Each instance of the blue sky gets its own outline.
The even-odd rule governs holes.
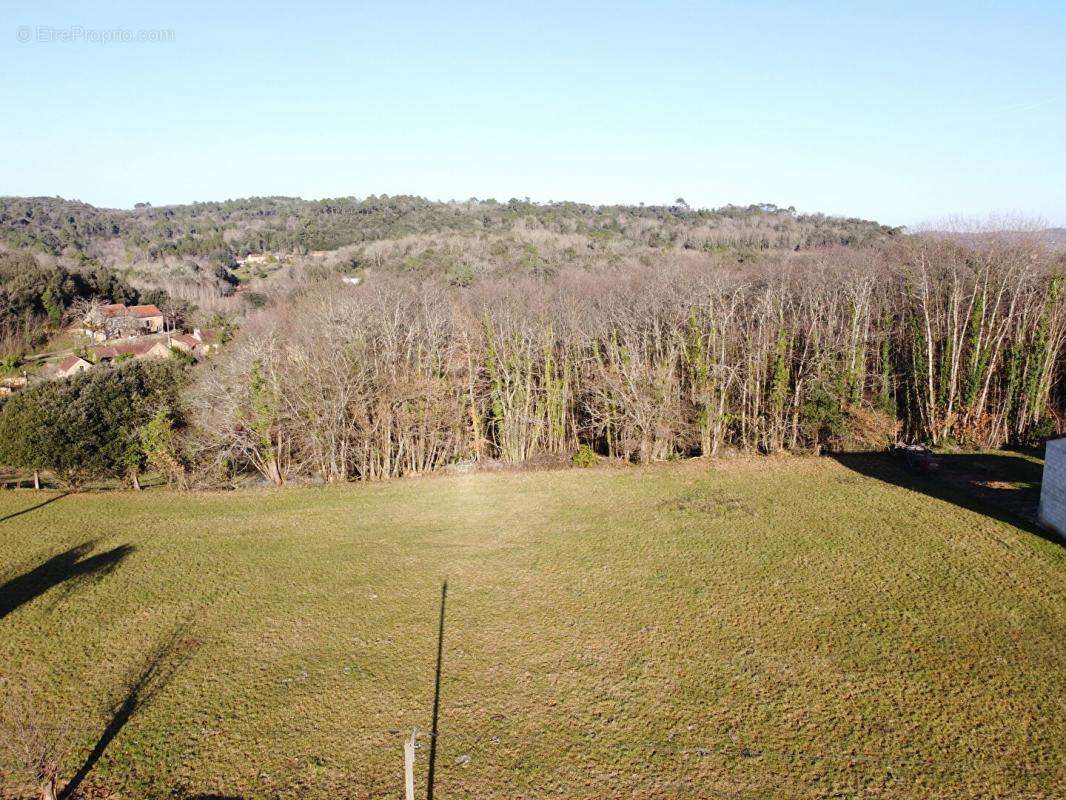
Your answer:
[[[438,199],[477,197],[663,203],[682,195],[692,206],[769,202],[908,225],[955,216],[1018,214],[1066,226],[1066,2],[828,3],[771,2],[523,3],[414,2],[346,3],[27,3],[2,0],[4,30],[0,28],[0,194],[57,195],[117,207],[275,194],[309,197],[411,193]],[[173,31],[173,42],[36,41],[38,27]],[[20,25],[34,32],[30,42],[19,42]]]

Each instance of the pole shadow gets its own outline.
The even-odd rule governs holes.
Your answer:
[[[4,522],[44,507],[61,499],[69,495],[69,492],[63,492],[63,493],[53,496],[27,508],[0,517],[0,522]]]
[[[437,749],[439,710],[441,685],[443,646],[445,611],[447,588],[447,579],[442,584],[440,605],[434,695],[430,739],[430,747],[427,784],[427,800],[433,800]]]
[[[931,472],[920,472],[909,469],[903,460],[887,452],[851,452],[829,454],[840,464],[862,475],[951,503],[968,510],[1010,525],[1021,531],[1061,545],[1063,541],[1036,523],[1036,510],[1039,500],[1042,470],[1040,465],[1016,456],[984,453],[936,454],[937,469]]]
[[[7,581],[0,588],[0,619],[58,585],[72,583],[90,578],[99,579],[114,570],[135,548],[125,544],[92,556],[85,557],[95,546],[95,540],[89,540],[54,556],[31,570]]]
[[[79,787],[95,766],[115,738],[131,719],[150,702],[169,682],[190,656],[195,643],[183,637],[189,625],[187,621],[179,625],[150,651],[141,669],[130,677],[126,684],[123,695],[113,706],[109,720],[93,748],[73,777],[59,794],[59,800],[68,800],[75,797]]]

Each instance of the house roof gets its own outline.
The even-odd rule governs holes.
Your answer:
[[[88,362],[76,355],[71,355],[59,361],[58,366],[59,371],[66,372],[80,363],[89,366]]]
[[[130,316],[142,319],[151,317],[162,316],[161,310],[155,304],[146,304],[130,306],[126,306],[120,303],[105,305],[102,310],[105,317],[110,318],[124,316]]]
[[[95,347],[93,351],[98,359],[113,359],[125,354],[135,357],[144,355],[158,345],[166,345],[156,338],[150,341],[143,341],[125,342]]]

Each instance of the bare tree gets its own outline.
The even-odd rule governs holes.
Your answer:
[[[93,339],[106,337],[108,320],[104,313],[105,302],[97,296],[86,298],[76,298],[65,311],[65,320],[67,324],[79,324]]]
[[[0,719],[0,750],[12,777],[34,787],[42,800],[56,800],[59,777],[65,759],[69,753],[70,727],[66,717],[49,717],[43,710],[39,701],[24,684],[12,685],[9,680],[3,685],[4,705]]]
[[[724,446],[760,452],[869,444],[873,428],[909,440],[939,442],[949,437],[985,448],[1023,440],[1060,423],[1066,331],[1066,301],[1053,255],[992,242],[978,246],[924,236],[875,249],[829,249],[808,253],[770,253],[743,265],[676,252],[650,263],[626,260],[476,282],[468,288],[383,275],[351,292],[328,283],[302,287],[297,301],[258,312],[212,368],[203,372],[193,397],[193,439],[199,463],[208,467],[256,471],[275,484],[299,475],[327,481],[386,478],[423,472],[471,458],[518,462],[541,457],[566,458],[583,444],[612,457],[645,462],[719,452]],[[542,260],[552,240],[522,232]]]

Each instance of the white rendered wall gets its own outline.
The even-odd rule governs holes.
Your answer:
[[[1066,438],[1047,441],[1039,513],[1040,523],[1066,537]]]

